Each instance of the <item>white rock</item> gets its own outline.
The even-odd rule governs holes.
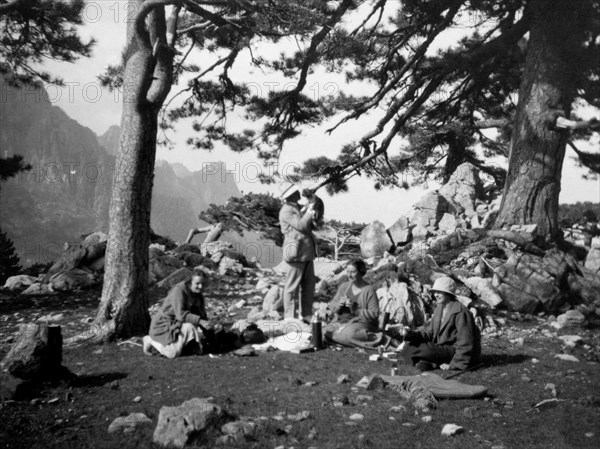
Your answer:
[[[441,432],[442,435],[447,436],[452,436],[459,433],[463,431],[462,427],[455,424],[445,424]]]
[[[559,337],[567,347],[574,347],[579,343],[583,341],[583,337],[576,335],[562,335],[564,336],[559,336]]]
[[[579,359],[576,357],[572,355],[566,354],[556,354],[555,357],[556,358],[566,361],[577,362],[579,362]]]
[[[360,421],[364,419],[364,415],[357,413],[350,415],[349,419],[355,421]]]

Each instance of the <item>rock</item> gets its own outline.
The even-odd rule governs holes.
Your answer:
[[[366,376],[360,379],[356,386],[356,387],[363,388],[367,390],[382,389],[384,388],[385,384],[382,378],[376,375]]]
[[[350,381],[350,377],[346,374],[341,374],[337,379],[337,384],[340,384],[347,383]]]
[[[384,224],[378,221],[375,221],[363,229],[361,233],[361,241],[360,246],[362,257],[367,258],[378,256],[382,256],[386,251],[389,252],[393,245],[392,241],[388,235],[386,230]]]
[[[349,419],[353,421],[361,421],[364,419],[364,415],[360,414],[361,413],[356,413],[351,415],[350,415]]]
[[[523,303],[529,306],[530,300],[522,295],[532,296],[547,312],[555,310],[561,306],[564,298],[558,286],[558,281],[545,268],[543,260],[538,257],[514,252],[505,263],[496,269],[495,276],[495,285],[499,294],[512,310],[527,313],[535,313],[535,307],[524,307]],[[512,289],[501,288],[499,284],[511,286]]]
[[[170,290],[173,286],[189,278],[192,274],[192,270],[186,267],[183,267],[176,270],[171,273],[166,277],[156,284],[158,288],[165,288]]]
[[[425,319],[426,306],[420,297],[409,290],[407,284],[396,280],[388,286],[386,284],[377,290],[376,294],[379,300],[379,307],[381,312],[390,312],[390,320],[402,324],[410,326],[418,326],[424,323]]]
[[[4,288],[12,291],[15,290],[32,285],[36,281],[36,277],[25,275],[18,275],[16,276],[12,276],[7,279],[4,285]]]
[[[32,284],[20,294],[25,295],[38,295],[57,294],[52,288],[51,284],[42,283],[36,282]]]
[[[449,203],[454,205],[459,211],[463,211],[469,217],[475,214],[475,208],[476,200],[483,197],[483,185],[480,178],[478,169],[470,163],[462,163],[451,176],[446,184],[441,187],[439,191],[441,195],[447,199]]]
[[[412,238],[412,234],[410,226],[410,221],[406,216],[401,216],[387,231],[393,243],[397,246],[401,246],[406,244],[410,242]]]
[[[419,225],[416,225],[412,230],[412,234],[413,240],[418,241],[426,240],[427,237],[431,234],[429,230],[423,226]]]
[[[574,347],[578,344],[582,342],[583,342],[583,338],[581,336],[575,335],[564,335],[557,337],[562,340],[565,345],[569,347]]]
[[[441,233],[446,235],[451,234],[455,232],[457,228],[457,220],[453,214],[445,213],[442,218],[438,224],[438,228]]]
[[[256,434],[257,426],[255,423],[247,421],[239,420],[240,421],[235,421],[225,424],[221,427],[221,431],[223,434],[233,436],[236,441],[240,441],[244,438],[252,438]]]
[[[94,275],[86,271],[77,268],[60,272],[50,277],[49,282],[53,291],[71,291],[88,288],[98,283]]]
[[[149,261],[149,278],[158,281],[164,279],[172,273],[182,267],[183,263],[178,259],[170,255],[166,254],[161,256],[151,258]]]
[[[18,389],[25,381],[14,376],[8,373],[9,372],[0,371],[0,404],[8,400],[12,400],[16,395]]]
[[[544,388],[545,392],[547,390],[551,391],[552,396],[556,398],[557,396],[557,390],[555,384],[551,383],[547,383]]]
[[[424,423],[428,423],[432,421],[433,420],[432,416],[428,415],[424,416],[421,419]]]
[[[148,418],[145,414],[141,413],[132,413],[125,417],[118,417],[109,425],[108,430],[109,433],[119,432],[120,431],[124,433],[130,433],[136,430],[141,426],[152,423],[151,419]]]
[[[243,272],[243,265],[236,260],[227,256],[223,256],[220,260],[218,269],[220,276],[229,275],[241,275]]]
[[[343,271],[346,264],[336,261],[331,260],[327,258],[320,257],[313,260],[315,276],[321,279],[327,279]]]
[[[475,214],[471,216],[470,223],[472,229],[479,229],[483,228],[480,217],[477,215]]]
[[[591,248],[587,255],[584,263],[584,267],[589,270],[595,273],[600,272],[600,248]]]
[[[413,214],[411,218],[411,222],[418,226],[426,227],[431,226],[436,226],[444,214],[451,211],[450,204],[444,196],[436,192],[429,192],[412,206],[414,210]],[[413,230],[413,237],[414,235],[414,228]]]
[[[456,434],[460,433],[464,430],[463,429],[462,427],[455,424],[445,424],[441,432],[442,436],[452,436]]]
[[[585,316],[578,310],[569,310],[562,314],[557,317],[557,322],[560,326],[564,327],[573,326],[580,326],[585,320]]]
[[[493,286],[492,279],[488,278],[474,277],[468,278],[461,278],[465,285],[470,289],[483,301],[491,307],[494,308],[502,303],[502,298]]]
[[[503,301],[508,307],[511,310],[523,313],[534,313],[540,304],[540,301],[535,297],[519,289],[517,289],[505,283],[501,283],[495,287]]]
[[[561,360],[575,362],[579,362],[579,359],[576,357],[572,355],[568,354],[557,354],[553,357],[557,358]]]
[[[165,405],[159,410],[158,422],[153,435],[153,442],[158,445],[164,447],[174,446],[182,449],[185,445],[193,442],[194,438],[201,436],[208,426],[219,425],[225,414],[219,406],[213,403],[211,398],[194,398],[184,402],[179,406],[170,407]]]

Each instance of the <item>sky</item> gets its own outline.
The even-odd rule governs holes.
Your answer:
[[[97,77],[107,65],[119,63],[125,40],[126,24],[130,16],[126,1],[112,0],[87,1],[84,13],[84,25],[80,29],[82,36],[93,36],[97,42],[91,58],[80,59],[74,64],[52,62],[45,65],[48,70],[63,77],[65,83],[64,87],[47,86],[50,101],[64,110],[69,116],[99,135],[103,134],[111,125],[119,125],[122,105],[120,92],[110,92],[100,86]],[[355,177],[349,181],[349,192],[331,196],[324,192],[320,195],[325,203],[327,218],[367,223],[379,220],[389,227],[402,214],[408,212],[410,208],[427,190],[439,187],[434,182],[407,190],[374,190],[371,181]],[[224,163],[225,170],[234,175],[242,192],[277,193],[280,186],[259,184],[256,176],[259,170],[265,170],[252,154],[234,153],[220,144],[211,152],[186,148],[185,141],[193,132],[189,124],[183,123],[167,137],[176,142],[176,149],[157,148],[157,159],[182,163],[191,171],[206,169],[217,170],[217,162]],[[360,137],[371,129],[377,118],[372,115],[346,124],[330,135],[324,132],[331,123],[305,131],[285,146],[279,166],[281,172],[301,163],[304,159],[324,155],[334,159],[342,145]],[[581,201],[600,202],[600,180],[582,180],[583,170],[575,167],[573,151],[568,147],[564,165],[560,203],[570,203]],[[252,84],[253,88],[264,91],[286,84],[285,80],[266,77],[259,72],[248,71],[246,66],[241,63],[234,66],[232,77]],[[342,87],[340,77],[319,71],[308,77],[308,93],[314,95],[329,94]],[[600,141],[597,132],[590,144],[578,143],[580,150],[597,151],[600,147]],[[369,86],[357,85],[349,88],[354,95],[367,94]],[[589,117],[598,111],[588,111],[584,113]],[[455,35],[449,34],[445,39],[452,39]],[[173,87],[171,94],[177,92],[177,87]],[[276,47],[265,51],[279,51]]]

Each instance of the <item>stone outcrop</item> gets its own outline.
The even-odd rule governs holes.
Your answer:
[[[153,434],[153,442],[161,447],[169,447],[182,448],[198,439],[211,428],[216,427],[220,427],[224,422],[226,414],[221,407],[213,403],[212,398],[194,398],[182,403],[181,405],[172,407],[164,406],[160,409],[157,424]]]
[[[390,250],[393,244],[383,223],[376,221],[362,229],[361,235],[361,242],[360,246],[362,255],[364,258],[368,258],[376,256],[381,256],[385,252]]]

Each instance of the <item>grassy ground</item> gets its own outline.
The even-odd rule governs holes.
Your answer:
[[[63,349],[63,364],[78,377],[70,381],[29,385],[19,398],[0,404],[0,448],[153,448],[152,435],[160,408],[165,405],[176,405],[195,397],[211,397],[231,414],[260,422],[260,432],[254,440],[230,446],[244,448],[306,447],[327,448],[596,448],[600,447],[600,366],[598,362],[599,332],[594,328],[561,330],[558,334],[577,334],[584,337],[584,346],[565,348],[554,329],[536,317],[514,320],[507,314],[499,337],[484,339],[484,367],[458,377],[462,382],[489,386],[489,396],[483,399],[443,401],[435,411],[418,412],[396,392],[385,390],[365,391],[354,386],[364,374],[389,374],[392,364],[389,360],[369,361],[369,353],[350,348],[297,355],[276,351],[243,358],[231,355],[187,357],[175,360],[144,356],[140,347],[131,342]],[[45,316],[63,314],[59,321],[65,337],[85,329],[85,320],[95,316],[100,290],[28,300],[15,294],[0,293],[0,357],[4,356],[14,341],[19,322],[31,322]],[[234,280],[208,295],[208,301],[222,312],[241,297],[235,291],[253,296],[246,281],[238,289]],[[129,434],[107,432],[108,426],[116,418],[135,412],[145,413],[154,422]],[[441,436],[442,427],[448,423],[460,424],[465,431],[452,437]],[[541,410],[532,407],[542,400],[553,398],[549,383],[556,385],[558,402]],[[578,363],[559,360],[553,356],[560,353],[571,353],[581,359]],[[310,416],[300,422],[287,416],[308,410]],[[416,374],[414,367],[399,365],[399,374]],[[338,384],[337,378],[344,373],[351,377],[350,383]],[[347,396],[348,405],[336,407],[333,401]],[[152,303],[165,293],[152,289]],[[364,415],[363,421],[352,421],[348,418],[357,413]],[[208,438],[204,447],[213,447],[213,440]],[[239,311],[240,319],[249,309]]]

